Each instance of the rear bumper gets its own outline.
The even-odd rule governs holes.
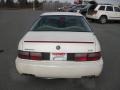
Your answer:
[[[94,19],[98,20],[99,18],[99,16],[97,15],[88,15],[87,13],[86,17],[90,19]]]
[[[17,70],[20,74],[31,74],[38,77],[44,77],[49,78],[47,77],[54,78],[80,78],[84,76],[90,76],[94,75],[95,76],[99,76],[100,72],[101,73],[103,66],[103,62],[102,57],[100,60],[96,61],[79,62],[67,61],[35,61],[29,60],[31,61],[25,60],[21,60],[20,58],[16,58],[16,63],[15,61]]]

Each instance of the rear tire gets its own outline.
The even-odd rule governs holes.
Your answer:
[[[101,16],[99,20],[100,23],[103,24],[107,23],[107,17],[105,16]]]

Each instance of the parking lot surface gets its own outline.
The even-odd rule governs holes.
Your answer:
[[[114,22],[106,24],[103,25],[98,23],[89,21],[92,28],[95,33],[100,41],[102,48],[102,52],[104,60],[104,66],[103,71],[99,78],[89,80],[85,79],[75,79],[73,82],[73,79],[45,79],[37,78],[30,76],[21,76],[16,72],[15,65],[15,59],[17,55],[17,47],[18,43],[21,38],[29,29],[32,24],[39,16],[41,12],[41,11],[21,10],[11,10],[13,11],[8,10],[4,11],[5,10],[1,10],[0,13],[0,90],[120,90],[120,42],[120,23],[116,22]]]

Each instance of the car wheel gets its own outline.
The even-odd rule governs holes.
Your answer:
[[[101,16],[99,20],[100,23],[103,24],[107,23],[107,17],[105,16]]]

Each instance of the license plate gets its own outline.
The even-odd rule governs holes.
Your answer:
[[[67,59],[67,54],[65,53],[51,53],[50,56],[50,60],[57,61],[66,61]]]

